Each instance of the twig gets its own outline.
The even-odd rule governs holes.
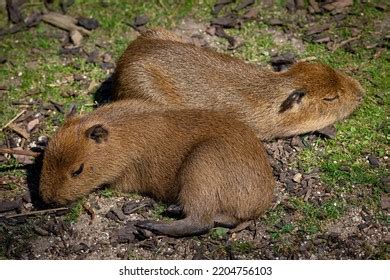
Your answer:
[[[85,202],[82,206],[85,211],[90,215],[91,219],[89,223],[90,224],[92,224],[93,220],[95,219],[96,215],[90,204],[87,202]]]
[[[357,40],[361,38],[361,35],[358,35],[358,36],[350,38],[339,43],[332,47],[332,52],[333,52],[339,48],[353,41]]]
[[[26,213],[17,214],[1,216],[8,219],[12,218],[25,217],[34,215],[51,214],[62,211],[68,210],[70,208],[66,207],[62,207],[58,208],[48,209],[43,210],[33,211]]]
[[[309,56],[311,57],[308,57],[298,60],[300,62],[307,62],[310,61],[308,62],[313,61],[318,59],[318,58],[314,56]]]
[[[5,125],[2,127],[2,131],[3,130],[7,127],[22,115],[27,111],[25,110],[23,110],[19,113]]]
[[[41,154],[40,153],[31,151],[23,150],[18,150],[7,148],[0,148],[0,153],[5,154],[10,154],[23,155],[28,156],[37,157]]]

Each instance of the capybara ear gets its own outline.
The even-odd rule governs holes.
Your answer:
[[[99,144],[108,139],[108,135],[109,133],[107,129],[102,126],[104,125],[98,124],[96,125],[95,125],[86,130],[86,136],[94,141]]]
[[[301,103],[303,97],[306,95],[306,91],[303,89],[297,89],[299,90],[294,90],[283,102],[280,106],[279,114],[280,113],[282,113],[292,108],[293,108],[294,104],[298,104]]]

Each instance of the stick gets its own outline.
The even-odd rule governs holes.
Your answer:
[[[361,38],[361,35],[358,35],[358,36],[350,38],[341,42],[340,43],[335,45],[332,49],[332,53],[333,52],[339,48],[353,41],[357,40]]]
[[[41,154],[40,153],[31,151],[23,150],[18,150],[6,148],[0,148],[0,153],[5,154],[10,154],[23,155],[28,156],[37,157]]]
[[[3,130],[7,127],[22,115],[27,111],[25,110],[23,110],[19,113],[5,125],[3,126],[1,130]]]
[[[8,219],[12,218],[25,217],[35,215],[47,214],[51,214],[56,212],[68,210],[70,208],[66,207],[61,207],[59,208],[48,209],[42,210],[34,211],[26,213],[17,214],[1,216],[2,217],[4,217]]]

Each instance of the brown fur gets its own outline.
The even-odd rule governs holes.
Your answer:
[[[269,139],[300,134],[320,129],[348,116],[361,102],[364,91],[358,81],[325,65],[300,62],[284,73],[276,73],[245,62],[239,59],[208,49],[195,46],[185,42],[181,38],[166,30],[156,29],[145,33],[132,42],[119,60],[113,79],[113,99],[122,99],[129,98],[147,100],[175,109],[184,108],[217,110],[236,114],[238,118],[252,127],[261,139]],[[294,91],[301,91],[305,94],[298,99],[290,98]]]
[[[250,128],[236,120],[225,116],[221,113],[201,110],[163,111],[159,106],[133,100],[123,100],[101,107],[89,114],[69,118],[56,133],[48,145],[45,154],[40,185],[40,193],[45,202],[63,204],[73,201],[103,185],[108,184],[123,191],[144,193],[149,194],[160,200],[181,205],[186,218],[168,224],[151,222],[143,223],[139,226],[164,234],[179,236],[202,233],[208,230],[216,223],[233,226],[243,221],[259,217],[269,205],[272,199],[275,182],[264,148]]]

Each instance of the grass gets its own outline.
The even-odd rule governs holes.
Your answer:
[[[69,213],[67,213],[64,220],[69,223],[73,223],[76,222],[82,213],[83,211],[83,206],[82,206],[85,201],[86,200],[82,199],[76,202],[76,203],[71,209]]]
[[[335,139],[321,140],[301,152],[295,164],[307,172],[316,168],[321,169],[321,180],[332,192],[333,196],[319,206],[299,198],[290,198],[290,203],[299,217],[293,221],[284,221],[288,211],[281,206],[269,211],[263,219],[272,237],[277,239],[300,232],[306,235],[313,235],[324,229],[330,222],[341,218],[349,207],[358,205],[367,207],[375,212],[378,220],[388,223],[389,219],[380,208],[380,198],[383,192],[380,181],[382,177],[389,175],[389,170],[384,166],[372,168],[365,158],[372,153],[381,159],[390,155],[390,74],[390,52],[386,49],[379,58],[373,59],[374,51],[360,46],[355,47],[356,53],[352,54],[341,48],[332,53],[322,44],[305,43],[305,51],[299,54],[291,43],[276,43],[265,21],[245,23],[241,30],[227,30],[229,34],[238,35],[245,41],[245,45],[231,53],[248,61],[264,64],[270,59],[271,52],[294,52],[301,58],[314,56],[320,61],[339,69],[343,69],[360,81],[367,92],[364,102],[356,112],[346,120],[337,124],[337,135]],[[73,80],[73,74],[86,75],[88,80],[98,85],[106,79],[109,74],[98,65],[87,63],[84,57],[72,57],[64,59],[57,54],[61,44],[56,35],[67,35],[52,26],[41,23],[38,27],[19,33],[2,37],[0,44],[0,54],[8,58],[11,63],[0,64],[0,85],[8,86],[8,91],[0,96],[0,127],[6,123],[22,109],[12,105],[13,101],[32,98],[45,101],[52,100],[67,106],[75,102],[84,113],[93,109],[85,104],[93,104],[93,93],[95,89]],[[186,1],[163,0],[147,1],[106,1],[108,6],[102,6],[101,1],[92,1],[80,0],[70,8],[68,13],[75,16],[81,15],[98,19],[101,25],[89,38],[84,38],[83,47],[87,52],[96,49],[96,42],[104,46],[98,49],[101,53],[110,52],[115,61],[133,38],[135,34],[128,25],[136,15],[146,14],[150,19],[150,26],[174,27],[185,17],[190,16],[198,20],[207,21],[211,19],[210,11],[214,1],[210,0]],[[347,20],[349,25],[361,25],[361,13],[367,20],[361,35],[366,42],[376,42],[374,21],[383,20],[384,14],[373,7],[359,5],[356,0],[351,15]],[[261,10],[261,16],[266,19],[275,18],[290,18],[298,20],[295,15],[290,15],[280,8],[285,5],[285,0],[277,0],[275,8],[268,10]],[[63,119],[63,114],[53,114],[37,134],[42,135],[51,135]],[[14,160],[0,165],[0,170],[4,175],[25,176]],[[352,34],[350,28],[337,28],[329,31],[332,35],[344,40]],[[348,200],[349,195],[357,192],[364,188],[369,188],[372,193],[358,201]],[[68,221],[76,221],[82,210],[80,202],[68,215]],[[152,215],[160,219],[166,205],[158,204]],[[118,194],[109,188],[101,191],[102,197],[112,197]],[[249,251],[250,245],[238,243],[234,245],[238,251]],[[0,11],[0,26],[5,26],[5,11]],[[304,32],[309,26],[304,26],[299,30],[291,24],[287,28],[292,28],[298,32]],[[224,235],[217,229],[211,234],[217,239]],[[63,97],[66,92],[77,92],[77,97]],[[28,9],[40,7],[39,1],[31,1],[35,4]],[[323,22],[329,22],[329,15],[321,16]],[[382,106],[378,101],[378,95],[382,96]],[[283,28],[273,28],[281,32]],[[227,44],[222,39],[220,44]]]

